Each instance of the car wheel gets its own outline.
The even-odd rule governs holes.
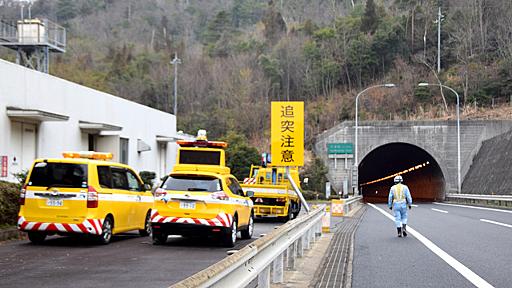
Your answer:
[[[300,213],[301,209],[301,203],[299,202],[294,205],[298,206],[296,207],[296,211],[294,212],[293,213],[293,217],[294,219],[297,218]]]
[[[251,215],[249,219],[249,222],[247,228],[241,231],[241,238],[244,239],[251,239],[253,234],[254,228],[254,216],[251,212]]]
[[[147,236],[151,235],[152,231],[151,222],[151,214],[149,210],[146,215],[145,222],[144,222],[145,224],[144,229],[140,229],[139,232],[140,236],[144,237]]]
[[[102,232],[100,236],[99,237],[99,241],[100,243],[105,245],[110,243],[112,237],[113,225],[113,220],[110,218],[112,217],[106,217],[104,221],[102,227]]]
[[[28,232],[28,237],[31,242],[35,244],[41,244],[45,239],[47,235],[45,233],[39,232]]]
[[[287,222],[292,219],[293,219],[292,209],[292,205],[290,205],[292,204],[288,205],[288,211],[286,216],[282,217],[280,217],[280,219],[281,221],[286,223]]]
[[[225,233],[224,238],[224,242],[225,246],[230,248],[233,247],[234,247],[237,237],[237,219],[235,218],[233,218],[233,222],[231,226],[232,227],[229,227]]]
[[[152,235],[153,245],[162,245],[166,243],[168,236],[166,233],[153,233]]]

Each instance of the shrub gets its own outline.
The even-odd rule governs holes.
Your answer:
[[[15,225],[17,220],[18,210],[19,212],[19,186],[18,184],[2,181],[0,181],[0,226],[9,225]]]

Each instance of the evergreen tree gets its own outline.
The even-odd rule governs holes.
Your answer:
[[[367,33],[373,34],[374,33],[378,26],[378,17],[374,0],[367,0],[364,14],[362,18],[361,27],[361,31]]]
[[[66,21],[73,18],[77,16],[77,11],[76,2],[73,0],[59,0],[57,3],[57,16],[59,21]]]

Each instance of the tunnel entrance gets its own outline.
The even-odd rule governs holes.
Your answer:
[[[374,203],[377,202],[387,202],[390,187],[393,185],[393,177],[387,178],[389,176],[402,171],[408,170],[408,172],[401,174],[405,183],[409,188],[414,202],[429,202],[444,199],[445,180],[441,169],[437,162],[428,152],[414,145],[403,143],[391,143],[379,147],[370,152],[361,162],[359,166],[359,188],[365,201]]]

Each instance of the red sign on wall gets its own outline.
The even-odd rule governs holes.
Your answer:
[[[1,156],[1,177],[7,177],[8,175],[8,156]]]

